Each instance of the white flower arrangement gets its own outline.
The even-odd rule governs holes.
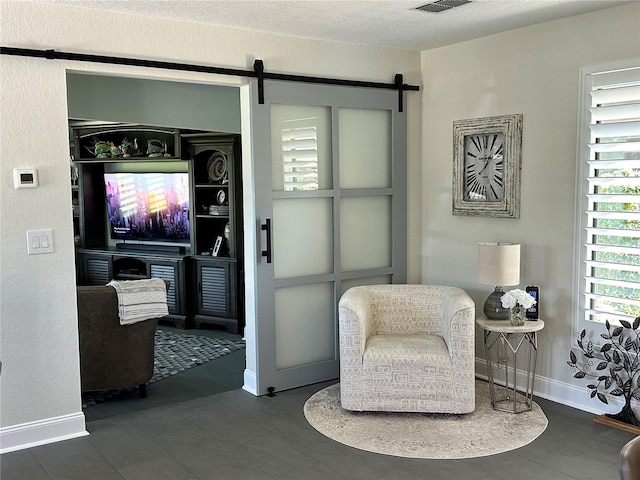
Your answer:
[[[514,307],[518,304],[527,309],[536,304],[535,298],[525,291],[520,289],[514,289],[507,292],[501,297],[501,301],[503,308],[506,308],[510,309]]]

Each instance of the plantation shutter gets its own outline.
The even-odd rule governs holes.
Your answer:
[[[318,190],[319,186],[318,177],[318,162],[317,129],[313,119],[302,119],[287,128],[282,128],[281,133],[283,168],[284,191]]]
[[[588,90],[589,108],[585,110],[589,125],[590,137],[587,149],[583,149],[586,155],[585,182],[586,195],[582,202],[586,209],[582,216],[584,246],[581,250],[584,276],[584,285],[581,310],[584,320],[597,322],[631,320],[640,315],[640,67],[587,74],[585,85]]]

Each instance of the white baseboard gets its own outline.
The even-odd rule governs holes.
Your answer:
[[[85,415],[81,412],[78,413],[21,424],[0,428],[0,454],[6,453],[83,436],[89,435],[85,427]]]
[[[607,395],[608,404],[604,404],[595,398],[590,398],[586,387],[586,383],[582,386],[577,386],[538,375],[536,375],[534,385],[534,397],[539,397],[574,408],[598,415],[608,413],[618,413],[624,405],[624,400],[619,397],[615,397]],[[475,358],[476,371],[476,377],[487,380],[487,368],[485,359]],[[517,370],[516,379],[516,383],[520,389],[525,384],[526,372],[522,370]]]
[[[257,386],[257,382],[255,372],[244,369],[244,383],[242,389],[258,397]]]

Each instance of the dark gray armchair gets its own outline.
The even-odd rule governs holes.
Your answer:
[[[158,319],[151,319],[128,325],[120,325],[116,290],[110,286],[77,286],[77,294],[81,384],[82,391],[117,389],[138,385],[141,398],[146,397],[146,382],[153,376],[154,360],[154,338]]]

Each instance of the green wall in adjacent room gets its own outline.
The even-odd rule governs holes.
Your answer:
[[[231,133],[240,133],[240,92],[236,87],[174,82],[144,79],[82,74],[67,72],[68,112],[69,118],[143,124]]]

